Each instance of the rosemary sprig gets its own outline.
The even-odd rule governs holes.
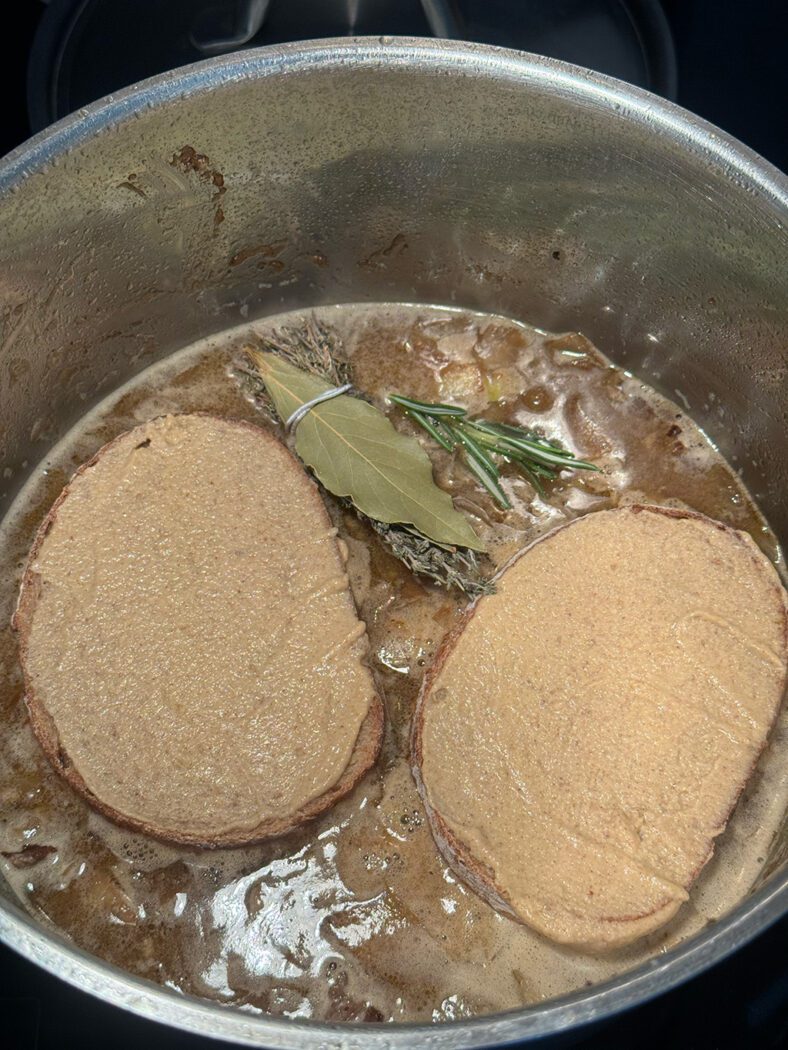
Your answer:
[[[430,403],[392,394],[388,400],[404,409],[407,415],[447,451],[460,450],[467,467],[502,508],[509,509],[511,504],[500,484],[500,471],[494,455],[515,465],[534,487],[540,496],[544,495],[542,480],[555,480],[562,470],[599,470],[594,464],[576,458],[572,452],[534,432],[512,425],[469,418],[466,409],[442,403]]]
[[[352,508],[360,519],[368,524],[386,548],[412,572],[448,589],[457,588],[472,599],[494,591],[474,551],[465,548],[444,546],[407,527],[380,522],[364,515],[348,501],[340,501],[345,505]],[[350,370],[338,335],[313,318],[302,326],[282,328],[257,340],[255,349],[276,353],[298,368],[335,385],[342,385],[349,381]],[[233,374],[258,406],[274,419],[278,417],[260,374],[249,363],[244,355],[234,363]],[[354,390],[354,396],[364,396]]]

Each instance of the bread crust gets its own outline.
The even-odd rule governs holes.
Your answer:
[[[145,834],[164,842],[208,849],[242,847],[284,835],[319,816],[352,791],[377,760],[384,734],[384,707],[377,684],[369,710],[361,726],[349,762],[338,782],[327,791],[311,800],[288,818],[272,818],[245,832],[231,831],[209,838],[187,832],[165,830],[122,813],[105,803],[91,791],[61,745],[54,722],[34,687],[28,669],[28,638],[39,595],[40,581],[33,567],[43,542],[56,520],[60,507],[68,497],[75,480],[90,471],[108,450],[150,422],[122,433],[100,448],[93,457],[78,468],[55,501],[40,525],[31,548],[23,575],[17,607],[11,624],[18,636],[19,656],[25,687],[24,699],[33,731],[51,765],[94,809],[113,822],[132,831]],[[253,432],[263,441],[284,448],[275,436],[247,421],[230,419],[205,412],[188,413]],[[334,527],[316,485],[313,485],[315,500],[328,528]]]
[[[497,884],[493,870],[479,861],[447,825],[442,816],[430,803],[422,775],[424,717],[432,689],[444,666],[485,597],[472,602],[443,641],[425,674],[414,712],[411,735],[411,764],[413,774],[437,847],[448,864],[474,891],[498,911],[523,924],[535,926],[518,914],[503,888]],[[590,920],[578,913],[578,917],[590,926],[596,921],[599,927],[598,932],[580,940],[574,938],[566,943],[590,950],[608,950],[620,947],[659,928],[676,914],[683,902],[668,898],[651,912],[625,917],[613,917],[603,920]],[[747,537],[736,529],[696,512],[643,504],[633,504],[625,508],[634,514],[653,513],[676,519],[698,520],[715,527],[745,547],[759,571],[763,570],[762,560],[750,548]],[[754,758],[746,777],[735,788],[719,819],[703,860],[692,873],[684,888],[688,890],[701,870],[713,855],[715,838],[723,831],[768,741],[768,736]],[[507,562],[495,575],[496,580],[513,564],[536,546],[583,519],[577,518],[560,525],[534,540]],[[783,650],[788,653],[788,597],[777,579],[774,586],[781,599],[783,614]],[[539,928],[540,933],[555,940],[554,932]],[[769,731],[775,724],[779,704]]]

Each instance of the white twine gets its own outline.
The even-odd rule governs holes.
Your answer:
[[[297,408],[288,418],[285,423],[285,428],[288,432],[292,433],[300,422],[308,413],[311,409],[320,404],[348,392],[351,388],[352,384],[348,383],[341,386],[330,389],[310,400]]]

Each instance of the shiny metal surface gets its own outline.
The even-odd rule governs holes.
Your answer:
[[[777,171],[720,132],[643,92],[563,64],[473,45],[383,38],[277,47],[208,62],[155,79],[82,110],[10,155],[0,168],[0,417],[3,425],[1,511],[53,441],[98,398],[161,355],[204,335],[264,314],[321,302],[393,299],[450,303],[519,316],[550,329],[580,329],[619,362],[682,402],[741,470],[784,543],[788,535],[786,422],[788,418],[788,183]],[[607,1016],[666,990],[731,952],[788,909],[785,835],[781,836],[760,887],[732,913],[689,941],[614,981],[529,1009],[436,1027],[325,1025],[260,1018],[180,997],[93,960],[29,918],[9,898],[0,904],[0,936],[21,953],[76,985],[134,1011],[191,1030],[270,1048],[483,1047],[560,1031]]]

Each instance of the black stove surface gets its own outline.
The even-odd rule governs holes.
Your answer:
[[[110,39],[113,7],[118,25],[136,8],[153,6],[140,0],[6,0],[3,13],[14,7],[13,31],[6,30],[4,114],[0,126],[0,155],[58,116],[128,82],[213,52],[283,40],[348,33],[350,27],[337,22],[342,10],[356,12],[355,32],[462,35],[576,61],[653,89],[727,130],[783,170],[788,169],[788,65],[785,58],[788,0],[665,0],[661,3],[589,0],[444,0],[434,3],[405,0],[375,4],[309,4],[304,0],[271,0],[262,24],[205,19],[184,36],[181,23],[187,11],[200,7],[198,0],[155,0],[161,28],[155,49],[142,50],[144,37],[131,49],[127,33],[114,34],[125,50],[123,62],[99,59],[97,48]],[[781,1050],[788,1047],[788,917],[727,960],[687,984],[602,1026],[580,1030],[567,1044],[597,1050],[728,1050]],[[179,1032],[122,1012],[62,983],[0,945],[0,1050],[132,1050],[220,1050],[225,1044]],[[317,11],[320,19],[312,30],[292,13],[297,5]],[[364,21],[371,6],[386,24]],[[94,22],[75,22],[74,11]],[[264,5],[229,4],[237,9]],[[165,25],[173,30],[163,43]]]

